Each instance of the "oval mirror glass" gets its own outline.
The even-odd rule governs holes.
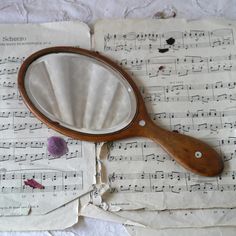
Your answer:
[[[137,105],[135,94],[132,88],[127,81],[123,78],[121,74],[107,65],[87,56],[73,53],[51,53],[41,57],[30,64],[27,70],[24,81],[27,94],[34,105],[40,112],[51,120],[60,124],[60,125],[73,130],[89,134],[106,134],[115,132],[120,130],[127,126],[133,119],[136,113]]]

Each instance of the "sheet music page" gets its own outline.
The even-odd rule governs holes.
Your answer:
[[[40,215],[15,216],[8,217],[8,216],[4,217],[4,216],[0,218],[0,230],[3,231],[18,231],[53,230],[62,230],[66,228],[70,227],[78,222],[78,206],[79,208],[78,200],[75,200],[50,212],[46,214]]]
[[[78,46],[89,49],[90,47],[90,34],[88,26],[79,22],[60,22],[56,23],[9,25],[0,25],[1,36],[0,39],[0,49],[1,53],[0,60],[0,141],[0,211],[0,216],[15,215],[38,215],[45,214],[57,208],[90,191],[91,186],[95,181],[95,147],[93,143],[84,143],[80,141],[64,137],[68,145],[69,152],[60,158],[54,158],[48,153],[46,144],[49,137],[53,135],[62,136],[48,128],[31,114],[24,104],[19,94],[17,86],[17,72],[23,60],[32,53],[40,49],[52,46],[61,46],[65,45]],[[43,188],[33,188],[25,184],[25,181],[33,179],[43,186]]]
[[[225,168],[221,176],[215,177],[202,177],[188,172],[171,159],[159,146],[147,139],[135,138],[128,140],[122,140],[108,144],[108,155],[100,155],[102,182],[109,184],[110,188],[103,196],[103,204],[107,204],[110,211],[137,209],[144,208],[152,210],[159,209],[230,207],[236,206],[235,193],[236,188],[235,179],[236,164],[235,159],[235,118],[236,110],[235,101],[236,97],[235,90],[236,83],[235,78],[235,23],[220,20],[212,21],[195,21],[189,22],[179,19],[169,20],[123,20],[112,21],[106,20],[98,22],[95,26],[95,50],[100,51],[115,60],[132,75],[142,94],[151,117],[158,124],[167,129],[197,137],[208,143],[219,152],[224,160]]]
[[[196,228],[207,227],[222,226],[226,227],[231,226],[236,226],[236,209],[226,208],[228,209],[222,208],[215,208],[213,209],[184,209],[157,211],[138,210],[132,211],[126,211],[112,212],[115,216],[119,216],[126,220],[126,222],[131,222],[131,220],[144,226],[159,230],[159,229],[174,228],[187,228],[191,227]]]
[[[225,208],[203,209],[189,209],[161,210],[157,211],[140,209],[141,210],[133,210],[125,211],[123,210],[115,212],[111,212],[105,209],[105,204],[103,203],[102,207],[91,204],[91,199],[87,195],[80,197],[80,206],[79,215],[104,220],[110,221],[126,225],[138,226],[143,227],[150,228],[158,230],[162,229],[175,228],[188,228],[190,227],[195,228],[221,226],[227,227],[236,225],[236,208]]]

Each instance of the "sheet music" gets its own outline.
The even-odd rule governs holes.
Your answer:
[[[24,58],[39,49],[56,45],[71,45],[80,46],[84,48],[90,48],[90,37],[89,28],[85,24],[77,22],[63,22],[59,23],[50,23],[38,25],[0,25],[0,29],[2,33],[0,40],[0,47],[1,51],[0,62],[0,169],[0,215],[28,215],[45,214],[71,201],[79,196],[88,192],[94,182],[95,168],[95,148],[93,143],[84,143],[64,137],[68,145],[69,152],[60,158],[53,158],[47,151],[46,143],[48,138],[53,135],[62,136],[48,128],[31,114],[24,104],[19,94],[17,86],[17,72]],[[33,188],[25,184],[25,181],[33,179],[43,186],[43,188]]]
[[[188,22],[177,19],[160,21],[150,20],[100,21],[95,26],[95,49],[113,58],[131,74],[140,89],[151,117],[156,122],[167,129],[197,137],[212,145],[223,157],[225,164],[225,169],[221,176],[211,178],[198,176],[188,172],[177,164],[157,145],[150,140],[137,138],[119,141],[108,144],[109,155],[101,155],[101,181],[110,185],[110,191],[103,195],[103,200],[111,211],[145,208],[153,210],[158,209],[234,207],[236,203],[234,198],[236,189],[235,178],[236,169],[235,156],[235,114],[236,110],[235,101],[235,33],[235,26],[232,22],[212,21],[198,21]]]
[[[80,197],[80,210],[79,214],[83,216],[104,220],[110,221],[118,223],[125,225],[130,225],[156,229],[156,230],[172,228],[187,228],[191,227],[195,228],[210,227],[218,226],[223,227],[228,227],[235,226],[236,222],[236,208],[225,208],[203,209],[183,209],[158,211],[139,209],[141,210],[126,211],[120,210],[122,211],[112,212],[106,210],[105,207],[107,207],[105,202],[103,202],[103,207],[94,205],[87,195]]]
[[[139,210],[133,210],[125,211],[123,210],[115,212],[108,211],[108,206],[105,201],[99,206],[94,205],[95,202],[92,203],[93,196],[91,196],[95,194],[94,192],[90,194],[90,197],[87,195],[80,197],[80,209],[79,213],[80,215],[97,219],[110,221],[125,225],[137,226],[145,228],[149,228],[157,230],[167,229],[172,228],[176,229],[185,228],[195,228],[196,232],[199,228],[208,227],[234,227],[236,223],[236,208],[225,208],[203,209],[188,209],[164,210],[157,211],[141,209]]]
[[[57,230],[61,229],[62,230],[71,226],[77,223],[78,221],[78,200],[75,200],[50,212],[46,214],[40,215],[15,216],[10,216],[12,217],[6,216],[7,217],[2,216],[0,219],[1,224],[0,225],[0,230],[3,231],[29,231],[38,230],[36,231],[43,230]]]

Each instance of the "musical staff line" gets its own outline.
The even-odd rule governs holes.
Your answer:
[[[13,161],[18,162],[27,161],[34,162],[40,160],[54,160],[58,159],[54,157],[47,153],[43,152],[44,153],[31,154],[27,154],[29,153],[19,155],[15,154],[16,155],[10,154],[6,154],[0,155],[0,162],[7,161]],[[60,159],[65,159],[80,158],[82,157],[82,153],[78,150],[75,151],[66,153],[66,154],[60,157]]]
[[[175,31],[163,33],[153,33],[155,32],[142,33],[130,32],[122,34],[111,34],[109,33],[104,35],[104,52],[110,51],[114,52],[121,51],[126,51],[128,52],[140,50],[144,50],[155,51],[159,49],[166,49],[166,48],[174,50],[197,48],[213,47],[212,48],[221,46],[234,45],[234,37],[232,29],[228,28],[224,28],[211,31],[199,30],[193,30],[181,32],[179,31]],[[170,45],[167,40],[170,38],[174,38],[175,42]]]
[[[151,153],[147,154],[145,154],[139,155],[138,154],[126,155],[120,154],[122,155],[116,154],[118,155],[108,155],[107,160],[110,162],[125,162],[140,161],[145,163],[153,162],[157,163],[157,164],[162,162],[169,161],[175,162],[168,154],[162,153],[164,154],[158,153],[158,154],[149,152]],[[223,156],[223,160],[224,162],[234,159],[232,158],[236,158],[236,150],[235,150],[231,152],[224,152]]]
[[[124,67],[125,69],[129,70],[131,74],[139,76],[147,76],[150,78],[161,76],[171,76],[176,75],[180,77],[192,74],[207,73],[227,72],[236,70],[236,66],[235,61],[236,55],[224,55],[226,56],[206,57],[190,56],[186,56],[182,58],[166,57],[161,57],[146,59],[141,59],[131,60],[123,59],[117,63]]]
[[[117,142],[109,142],[108,145],[108,149],[109,147],[110,151],[121,150],[128,151],[129,149],[144,148],[144,149],[155,148],[159,147],[156,143],[149,141],[144,141],[146,142],[141,141],[127,142],[119,142],[115,141]],[[236,145],[236,137],[229,137],[224,139],[216,138],[202,138],[203,141],[214,147],[235,146],[233,145]]]
[[[201,95],[197,94],[195,95],[177,96],[168,96],[163,94],[151,93],[146,93],[144,96],[144,101],[147,102],[155,103],[158,102],[203,102],[201,103],[216,102],[228,100],[229,102],[236,101],[236,93],[230,94],[224,93],[217,95]]]
[[[179,84],[175,85],[159,86],[147,86],[143,87],[143,86],[140,87],[140,91],[142,94],[156,92],[162,92],[169,93],[185,91],[191,91],[202,90],[206,91],[217,90],[228,89],[229,91],[236,88],[236,82],[228,82],[218,81],[214,83],[210,83],[188,84]]]
[[[221,118],[233,116],[236,116],[236,110],[218,111],[215,109],[209,109],[208,111],[201,109],[196,111],[178,112],[173,112],[149,113],[153,120],[159,119],[163,119],[180,118],[209,118],[216,117]]]
[[[185,191],[193,192],[196,191],[217,191],[221,192],[226,191],[236,191],[236,184],[232,183],[225,184],[225,178],[229,178],[230,180],[234,182],[236,173],[235,171],[226,171],[220,176],[208,179],[196,175],[191,173],[185,173],[174,171],[170,172],[158,171],[153,172],[127,173],[118,174],[114,172],[108,176],[108,180],[110,184],[111,190],[117,192],[160,192],[165,191],[179,193]],[[125,183],[129,180],[129,184]]]
[[[0,118],[8,118],[12,117],[17,118],[27,118],[25,117],[31,118],[35,118],[35,116],[29,111],[21,110],[23,111],[9,111],[9,108],[8,111],[1,111],[0,114]]]
[[[45,141],[8,141],[3,141],[5,142],[0,141],[0,149],[20,148],[39,148],[46,147],[47,142]],[[73,140],[69,138],[66,139],[67,145],[72,145],[76,146],[79,145],[81,150],[81,141],[75,140]]]
[[[14,161],[15,163],[24,162],[30,162],[32,163],[38,161],[44,160],[53,161],[58,159],[53,157],[47,152],[47,142],[45,141],[8,141],[10,142],[5,141],[4,142],[0,142],[0,162],[5,162]],[[61,157],[60,156],[60,160],[66,160],[78,158],[82,158],[82,143],[79,141],[68,138],[67,137],[66,141],[70,151]],[[39,150],[42,149],[42,151]],[[34,152],[37,151],[37,153]]]
[[[125,162],[140,161],[146,163],[150,162],[161,163],[167,161],[174,161],[168,154],[164,153],[162,149],[156,144],[150,141],[144,142],[140,141],[138,142],[125,142],[127,143],[112,142],[108,144],[109,152],[107,158],[107,162]],[[236,157],[236,151],[234,148],[230,151],[223,150],[226,148],[231,148],[235,146],[236,142],[236,137],[229,137],[226,139],[202,139],[202,140],[218,150],[222,155],[223,161],[229,161]],[[138,153],[131,151],[141,149]],[[156,150],[152,150],[154,147]]]
[[[0,69],[0,76],[3,75],[13,75],[17,74],[19,67],[15,67],[17,68],[8,69],[4,68],[5,69]]]
[[[50,171],[40,172],[36,170],[32,171],[27,170],[29,171],[21,170],[25,172],[19,172],[9,171],[5,173],[0,173],[0,192],[4,194],[9,193],[30,193],[57,192],[72,191],[81,190],[83,187],[82,181],[83,179],[83,171]],[[34,179],[45,187],[42,189],[32,188],[24,184],[25,179]]]
[[[152,57],[145,59],[138,59],[140,58],[132,59],[122,59],[119,61],[117,61],[120,66],[125,66],[129,68],[134,67],[138,67],[149,64],[159,65],[160,64],[164,65],[175,64],[180,64],[178,65],[185,64],[195,64],[213,62],[217,62],[217,63],[225,61],[235,61],[236,59],[236,54],[224,54],[226,55],[208,56],[210,57],[201,56],[187,55],[182,57],[170,56],[164,56]]]
[[[127,184],[121,185],[117,187],[112,187],[110,188],[110,192],[123,193],[145,192],[145,193],[166,192],[170,192],[180,194],[178,193],[185,192],[202,192],[206,193],[209,191],[215,191],[219,192],[230,191],[236,191],[236,184],[221,184],[206,183],[202,184],[193,184],[188,186],[184,185],[177,185],[179,186],[171,185],[159,185],[151,184],[153,185],[137,184]]]
[[[206,178],[197,176],[196,174],[190,173],[185,173],[174,171],[170,172],[158,171],[154,171],[156,172],[148,173],[143,172],[139,173],[133,173],[121,174],[113,173],[108,176],[109,183],[110,182],[114,182],[117,180],[127,180],[146,179],[163,179],[178,180],[178,181],[188,178],[186,179],[190,180],[193,178],[198,178],[202,180],[203,181],[207,181]],[[212,180],[213,182],[213,179],[217,179],[222,180],[223,177],[229,177],[233,179],[231,180],[235,180],[236,172],[236,171],[225,171],[219,176],[212,178]]]
[[[55,180],[58,178],[63,178],[67,179],[69,177],[81,177],[83,173],[81,172],[83,171],[46,171],[42,173],[42,172],[37,171],[37,169],[33,170],[35,171],[31,171],[27,170],[22,173],[20,172],[24,170],[22,170],[17,172],[11,171],[6,171],[6,173],[0,173],[0,181],[5,180],[12,180],[19,179],[23,180],[32,178],[35,179],[41,178],[44,180],[48,179]]]
[[[15,63],[22,63],[24,61],[25,57],[18,57],[8,56],[10,57],[0,58],[0,65],[4,64]]]

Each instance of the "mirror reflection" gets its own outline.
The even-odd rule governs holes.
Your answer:
[[[59,122],[62,126],[85,133],[92,134],[103,134],[115,132],[127,126],[133,119],[135,115],[137,105],[135,95],[131,87],[128,83],[118,72],[101,62],[92,58],[78,54],[70,53],[51,53],[36,60],[28,68],[25,79],[25,88],[30,99],[39,111],[53,121]]]

